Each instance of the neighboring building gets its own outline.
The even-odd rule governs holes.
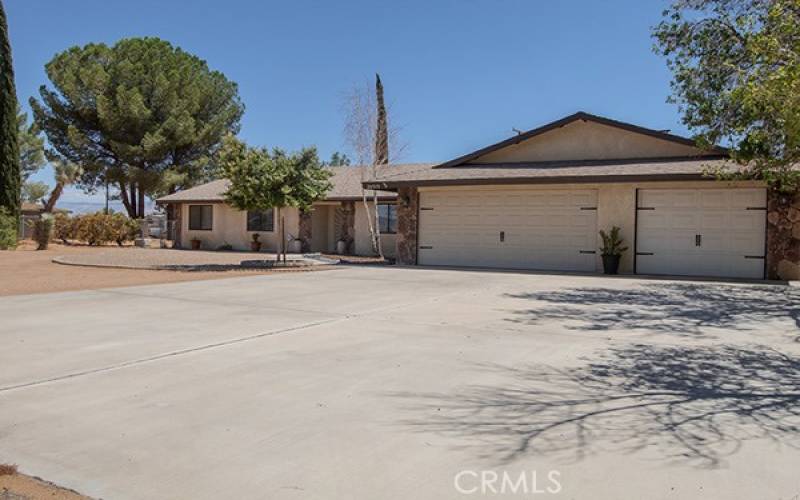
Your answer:
[[[439,165],[389,166],[379,169],[366,187],[398,192],[397,260],[404,264],[597,272],[602,271],[598,230],[619,226],[629,248],[622,260],[621,271],[625,273],[753,278],[800,279],[800,241],[792,238],[793,222],[785,223],[786,200],[779,200],[757,181],[721,182],[707,172],[716,168],[734,169],[724,149],[701,150],[689,139],[584,113],[578,113]],[[800,221],[794,229],[800,239]]]
[[[279,226],[276,217],[284,217],[287,238],[293,237],[302,240],[304,251],[323,252],[335,252],[339,240],[347,241],[348,253],[360,255],[372,255],[371,239],[365,207],[362,198],[362,184],[364,169],[357,167],[330,167],[333,173],[331,180],[333,187],[324,200],[314,204],[310,214],[301,214],[294,208],[278,208],[261,213],[239,211],[224,202],[224,194],[228,186],[228,180],[219,180],[159,198],[156,202],[160,205],[174,204],[176,208],[175,239],[179,246],[188,247],[191,239],[199,239],[203,249],[215,249],[227,244],[238,250],[249,250],[253,233],[259,233],[263,251],[275,252],[279,245]],[[382,245],[385,255],[390,257],[394,255],[396,224],[395,192],[378,192]],[[367,191],[368,199],[373,200],[373,191]],[[374,210],[374,205],[370,203],[370,210]]]

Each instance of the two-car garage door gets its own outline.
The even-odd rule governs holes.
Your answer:
[[[596,267],[596,222],[597,190],[539,190],[521,189],[477,190],[424,191],[420,193],[419,234],[419,263],[423,265],[437,265],[580,271],[594,271]]]

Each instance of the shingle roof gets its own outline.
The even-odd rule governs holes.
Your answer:
[[[703,179],[708,171],[720,167],[728,169],[738,168],[731,162],[721,157],[711,158],[661,158],[626,160],[594,160],[524,163],[486,164],[462,164],[453,168],[438,164],[424,164],[389,166],[378,169],[374,178],[368,178],[365,184],[372,188],[393,189],[401,186],[416,185],[488,184],[521,183],[613,182],[642,180]]]
[[[328,167],[332,172],[331,182],[333,186],[332,190],[328,193],[325,199],[332,201],[340,201],[362,199],[362,178],[364,174],[364,167],[346,167]],[[224,194],[228,188],[230,182],[226,179],[220,179],[195,187],[164,196],[156,200],[159,204],[170,203],[195,202],[224,202]],[[390,192],[378,192],[379,198],[387,199],[396,197],[396,193]],[[374,192],[368,191],[367,196],[372,197]]]

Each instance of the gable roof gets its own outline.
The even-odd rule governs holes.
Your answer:
[[[490,153],[522,142],[537,136],[564,126],[579,120],[592,122],[639,134],[648,136],[686,146],[697,147],[695,140],[661,131],[652,129],[595,115],[581,111],[534,129],[528,131],[438,165],[436,168],[443,168],[463,165]],[[719,155],[724,155],[728,152],[725,148],[715,147],[708,153]]]
[[[357,167],[347,166],[345,167],[327,167],[332,173],[331,180],[332,188],[326,195],[325,201],[346,201],[362,199],[362,182],[364,178],[364,167]],[[230,184],[228,179],[219,179],[201,185],[158,198],[156,202],[160,204],[195,202],[204,202],[209,203],[224,202],[226,192]],[[391,192],[378,192],[379,199],[386,200],[395,199],[396,193]],[[373,191],[368,191],[366,196],[370,197],[374,195]]]

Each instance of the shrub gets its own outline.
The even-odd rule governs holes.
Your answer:
[[[233,250],[233,246],[230,244],[226,242],[225,241],[222,245],[218,246],[216,250],[219,251],[231,251]]]
[[[17,465],[15,464],[7,464],[3,463],[1,464],[0,465],[0,476],[7,475],[13,475],[17,473]]]
[[[135,240],[139,233],[139,225],[137,220],[131,219],[120,213],[105,214],[103,211],[89,214],[84,214],[71,217],[63,213],[56,214],[55,221],[54,235],[65,244],[69,244],[70,240],[83,241],[92,246],[102,245],[114,242],[121,246],[126,242]]]
[[[76,239],[75,218],[71,217],[68,214],[61,212],[55,214],[54,219],[54,237],[62,241],[65,245],[70,243],[68,241]]]
[[[37,250],[47,250],[52,235],[54,223],[54,218],[52,214],[47,213],[43,213],[39,218],[31,222],[34,232],[34,238],[37,243]]]
[[[123,246],[124,243],[128,241],[133,241],[139,235],[139,225],[137,221],[129,218],[121,213],[116,213],[106,216],[108,219],[109,228],[111,232],[112,238],[119,246]]]
[[[17,224],[17,219],[4,207],[0,207],[0,249],[4,250],[9,249],[14,249],[17,244],[17,237],[18,233]]]

